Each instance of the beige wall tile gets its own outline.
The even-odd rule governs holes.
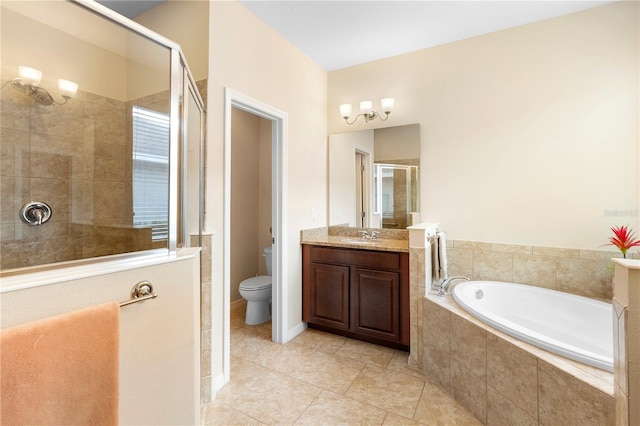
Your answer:
[[[628,397],[616,384],[615,388],[614,395],[616,403],[616,417],[615,426],[629,426],[629,402]]]
[[[0,176],[19,177],[23,175],[22,161],[22,157],[28,154],[30,140],[28,132],[10,129],[2,127],[0,130]]]
[[[615,421],[615,403],[614,398],[599,391],[579,380],[544,362],[539,359],[538,368],[539,422],[545,425],[612,425]]]
[[[29,175],[32,178],[59,178],[64,177],[70,179],[72,178],[72,156],[65,154],[59,154],[40,151],[32,148]]]
[[[627,337],[627,332],[626,327],[627,321],[628,309],[622,307],[617,300],[613,299],[613,305],[615,308],[613,311],[614,358],[614,374],[616,383],[626,395],[629,395],[628,384],[628,377],[627,360],[628,360],[626,343]],[[618,310],[621,315],[616,315]]]
[[[528,255],[513,255],[513,282],[523,284],[531,285],[556,290],[557,275],[556,264],[557,259],[553,257]]]
[[[640,365],[637,364],[639,353],[630,351],[629,355],[633,357],[635,353],[635,357],[628,361],[628,389],[629,422],[630,425],[636,425],[640,424]],[[633,335],[637,337],[637,333]]]
[[[51,207],[52,211],[51,222],[69,222],[71,188],[70,187],[70,180],[65,179],[64,175],[60,175],[60,178],[34,178],[30,179],[30,200],[45,202]]]
[[[420,423],[430,425],[461,425],[470,426],[483,424],[477,419],[451,396],[435,383],[427,382],[424,387],[421,398],[413,418]]]
[[[532,254],[536,255],[557,257],[570,258],[580,258],[580,250],[578,249],[561,248],[553,247],[548,247],[532,246]]]
[[[31,111],[31,119],[30,128],[31,132],[45,134],[78,140],[82,139],[84,132],[83,118],[82,115],[76,115],[72,113],[67,109],[38,106],[34,106]]]
[[[423,355],[423,369],[429,378],[443,388],[449,392],[452,392],[451,379],[451,358],[450,351],[447,351],[433,347],[425,347]]]
[[[491,243],[491,251],[515,254],[528,254],[528,255],[532,254],[532,246],[524,245],[509,244],[497,243]]]
[[[491,244],[493,243],[486,242],[474,241],[470,241],[456,240],[455,244],[455,248],[471,249],[475,251],[491,251]]]
[[[613,275],[613,271],[609,268],[611,262],[607,260],[577,259],[559,258],[557,265],[557,289],[565,292],[582,295],[589,297],[607,298],[611,298],[612,293],[611,284]]]
[[[24,131],[30,131],[30,105],[13,102],[9,100],[2,99],[1,101],[0,109],[2,112],[2,122],[1,124],[3,128]]]
[[[423,339],[424,344],[433,347],[447,351],[450,351],[450,335],[449,330],[451,313],[446,309],[432,302],[426,298],[422,298],[424,322],[423,329]]]
[[[108,219],[120,219],[124,210],[124,205],[123,201],[125,189],[124,184],[120,182],[96,181],[94,189],[94,205],[95,219],[98,221]]]
[[[486,423],[486,415],[487,389],[486,382],[481,379],[457,361],[453,356],[451,362],[452,392],[454,398],[474,416],[483,423]]]
[[[492,280],[510,282],[512,281],[513,273],[513,255],[506,253],[493,252],[485,251],[474,251],[474,261],[473,280]]]
[[[461,318],[456,315],[451,315],[451,356],[477,376],[485,380],[487,376],[487,332],[479,327],[466,320]]]
[[[124,181],[125,163],[125,147],[120,145],[96,143],[95,148],[94,173],[95,179],[97,180]]]
[[[487,387],[487,420],[486,424],[489,426],[537,426],[538,422],[532,417],[522,410],[508,399],[495,390],[490,386]]]
[[[538,415],[537,386],[537,358],[500,338],[489,333],[487,337],[487,384],[506,397],[514,404],[531,417],[537,419]]]
[[[473,249],[468,249],[455,247],[447,250],[448,270],[450,276],[459,275],[469,277],[473,277]]]

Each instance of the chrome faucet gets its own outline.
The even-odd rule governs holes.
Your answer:
[[[448,277],[444,279],[439,283],[438,288],[438,296],[444,297],[452,282],[458,280],[465,281],[467,281],[471,280],[467,277],[461,276],[451,276],[453,277]]]
[[[363,239],[375,239],[377,238],[379,233],[376,231],[372,231],[370,232],[366,230],[362,231],[361,231]]]

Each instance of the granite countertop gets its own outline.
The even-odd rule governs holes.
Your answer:
[[[400,252],[409,252],[408,235],[408,231],[404,230],[374,230],[380,234],[376,239],[366,239],[361,237],[362,228],[353,228],[341,226],[333,226],[326,228],[320,228],[301,231],[301,244],[366,250]]]

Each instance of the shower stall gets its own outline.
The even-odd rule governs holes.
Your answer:
[[[205,90],[205,82],[194,82],[182,53],[176,44],[132,22],[123,25],[120,16],[85,1],[1,1],[0,178],[0,269],[4,272],[40,265],[151,251],[169,252],[190,244],[199,245],[202,206],[204,105],[199,90]]]
[[[382,228],[403,229],[412,225],[411,214],[419,211],[419,166],[399,164],[390,164],[374,163],[374,199],[375,213],[381,216]]]
[[[0,321],[3,329],[109,302],[127,301],[132,291],[144,282],[154,298],[120,309],[119,346],[119,424],[200,424],[200,402],[211,394],[211,367],[204,362],[211,346],[210,311],[200,303],[210,299],[210,286],[205,286],[206,259],[199,247],[208,243],[202,240],[204,105],[201,93],[206,92],[206,81],[195,82],[178,45],[90,0],[0,1]]]

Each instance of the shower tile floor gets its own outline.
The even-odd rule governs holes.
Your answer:
[[[323,425],[345,424],[390,425],[481,425],[474,417],[438,386],[430,381],[419,371],[407,365],[408,353],[310,329],[306,330],[286,345],[280,345],[271,341],[271,322],[256,326],[244,325],[245,302],[232,305],[231,316],[231,381],[218,392],[215,401],[203,406],[202,413],[203,424],[222,425],[302,424]]]

